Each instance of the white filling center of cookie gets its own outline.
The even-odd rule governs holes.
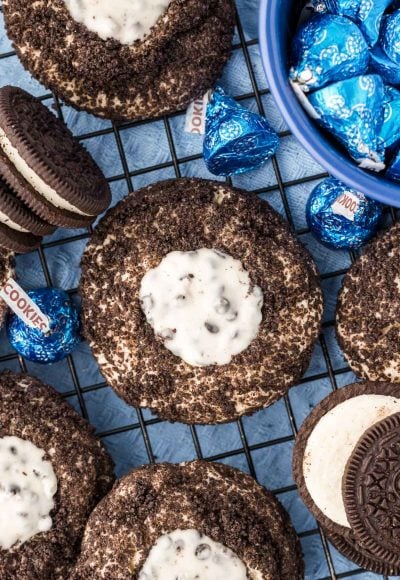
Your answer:
[[[171,1],[169,0],[64,0],[67,7],[73,19],[82,24],[91,31],[97,34],[104,40],[113,38],[123,44],[132,44],[137,40],[143,39],[164,13]]]
[[[139,580],[244,580],[248,578],[246,568],[244,564],[233,551],[219,543],[215,542],[210,538],[201,534],[196,530],[182,530],[178,529],[159,538],[153,546],[145,563],[139,575]]]
[[[241,262],[220,251],[205,248],[188,252],[172,252],[165,256],[159,265],[145,274],[141,282],[140,295],[141,306],[149,323],[153,328],[156,334],[162,338],[167,349],[190,365],[197,366],[228,364],[234,356],[246,349],[257,336],[262,317],[263,294],[260,288],[251,284],[249,275],[244,269]]]
[[[5,133],[3,129],[0,128],[0,146],[3,152],[16,169],[26,181],[30,184],[32,188],[49,202],[56,207],[62,209],[81,215],[90,215],[83,212],[70,203],[59,195],[56,191],[43,181],[43,179],[31,168],[21,156],[16,148],[12,144]]]
[[[43,459],[45,452],[29,441],[14,436],[0,437],[0,548],[7,550],[18,542],[22,544],[38,533],[50,530],[52,526],[52,520],[49,514],[54,506],[53,497],[57,490],[57,480],[51,463]]]
[[[369,394],[356,396],[341,403],[324,415],[319,421],[308,438],[303,461],[303,471],[307,488],[314,502],[326,517],[340,525],[350,527],[346,514],[342,494],[342,481],[346,465],[356,445],[366,430],[385,418],[400,411],[400,400],[389,396]]]

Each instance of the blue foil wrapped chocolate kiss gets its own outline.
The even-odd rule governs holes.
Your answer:
[[[385,86],[385,99],[383,107],[384,111],[384,117],[382,126],[379,133],[379,138],[381,141],[381,147],[386,150],[393,151],[400,145],[400,91],[395,88],[390,86]]]
[[[207,109],[205,138],[203,151],[205,163],[210,172],[216,175],[228,176],[241,173],[255,169],[264,163],[276,152],[279,142],[278,135],[271,127],[265,118],[244,108],[232,98],[226,95],[224,91],[218,87],[214,92]]]
[[[326,11],[330,13],[341,15],[354,20],[361,30],[370,47],[372,47],[378,42],[380,28],[383,16],[385,11],[391,4],[393,0],[313,0],[314,7],[318,12],[322,12]]]
[[[24,323],[16,314],[9,314],[7,326],[7,333],[11,344],[19,354],[29,361],[41,363],[53,363],[63,359],[70,354],[81,340],[79,314],[66,292],[53,288],[45,288],[28,292],[29,297],[34,301],[49,320],[50,332],[45,334],[37,328],[33,328]]]
[[[329,247],[336,249],[356,250],[365,243],[376,233],[382,213],[382,205],[378,202],[367,198],[361,193],[349,188],[342,182],[333,178],[328,178],[318,185],[312,192],[308,200],[306,211],[307,222],[310,229],[317,239]]]
[[[360,0],[312,0],[312,3],[315,9],[319,12],[325,12],[327,11],[336,14],[342,15],[352,19],[356,19],[359,7]]]
[[[385,54],[383,50],[378,43],[370,52],[371,66],[371,70],[379,74],[386,83],[396,85],[400,85],[400,66],[395,63]]]
[[[314,110],[314,116],[318,122],[339,140],[360,167],[374,171],[381,171],[385,169],[384,158],[384,152],[380,145],[378,137],[383,121],[384,86],[381,77],[377,75],[363,75],[332,84],[309,95],[309,102]]]
[[[386,172],[386,176],[387,178],[397,182],[400,182],[400,150],[399,150],[391,161]]]
[[[388,58],[400,68],[400,9],[385,17],[382,27],[380,41],[381,46]]]
[[[290,72],[290,78],[294,83],[298,83],[301,89],[306,92],[323,87],[329,83],[364,74],[368,68],[370,58],[368,46],[361,32],[355,23],[348,19],[341,16],[328,14],[314,16],[299,28],[294,38],[292,46],[292,66]]]

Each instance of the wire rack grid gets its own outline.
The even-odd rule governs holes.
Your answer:
[[[343,276],[356,255],[328,250],[314,240],[306,226],[304,209],[308,194],[326,174],[294,140],[273,104],[262,69],[257,38],[258,0],[237,0],[236,30],[232,56],[221,81],[222,86],[246,106],[265,115],[279,132],[281,144],[277,154],[266,166],[252,173],[232,179],[233,184],[267,200],[288,220],[292,228],[312,253],[320,269],[326,305],[323,327],[310,367],[298,386],[272,407],[227,425],[217,426],[188,426],[164,422],[145,409],[132,409],[120,401],[102,378],[88,346],[84,343],[65,361],[49,366],[36,365],[24,360],[13,351],[3,330],[0,342],[0,368],[27,372],[54,386],[93,425],[114,458],[118,477],[139,465],[150,462],[191,460],[196,458],[227,463],[247,472],[273,491],[289,512],[301,539],[306,563],[306,580],[322,580],[355,577],[365,580],[382,579],[382,577],[359,569],[336,551],[329,543],[299,499],[291,474],[291,461],[294,438],[301,423],[316,403],[331,391],[355,380],[340,351],[334,335],[334,316],[336,297]],[[0,83],[19,85],[36,95],[62,118],[103,168],[113,192],[113,206],[129,192],[164,178],[191,176],[215,178],[208,173],[202,160],[201,137],[184,134],[184,113],[178,113],[156,121],[116,124],[77,112],[63,104],[28,75],[20,65],[0,21]],[[48,286],[63,287],[74,300],[78,300],[79,260],[93,229],[60,230],[46,239],[37,251],[17,258],[17,277],[26,289]],[[388,222],[396,220],[395,210],[386,208]]]

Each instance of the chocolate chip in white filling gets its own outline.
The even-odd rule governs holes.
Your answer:
[[[186,580],[213,580],[225,578],[231,580],[248,580],[246,565],[232,550],[208,537],[193,529],[177,529],[158,538],[152,547],[139,575],[139,580],[178,580],[182,578]]]
[[[164,345],[176,356],[193,366],[219,365],[228,364],[234,355],[246,349],[257,336],[262,317],[263,294],[261,288],[253,285],[241,262],[217,250],[204,248],[185,252],[171,252],[165,256],[157,267],[147,272],[142,279],[140,290],[140,303],[148,322],[153,328],[156,334],[164,340]],[[173,327],[173,334],[168,330]]]
[[[0,548],[7,550],[17,543],[22,544],[38,533],[48,531],[52,526],[52,519],[50,513],[54,506],[54,498],[57,488],[57,480],[51,463],[45,457],[45,452],[29,441],[13,436],[7,436],[0,439]]]

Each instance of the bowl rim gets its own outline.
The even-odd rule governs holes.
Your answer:
[[[273,24],[276,20],[277,12],[281,9],[277,0],[261,0],[259,12],[259,42],[262,61],[270,91],[283,117],[292,133],[314,159],[334,177],[342,181],[352,188],[366,195],[386,204],[400,207],[400,185],[380,177],[370,174],[359,168],[349,159],[334,149],[313,124],[290,87],[287,74],[282,70],[279,46],[275,40],[276,34],[273,29]]]

